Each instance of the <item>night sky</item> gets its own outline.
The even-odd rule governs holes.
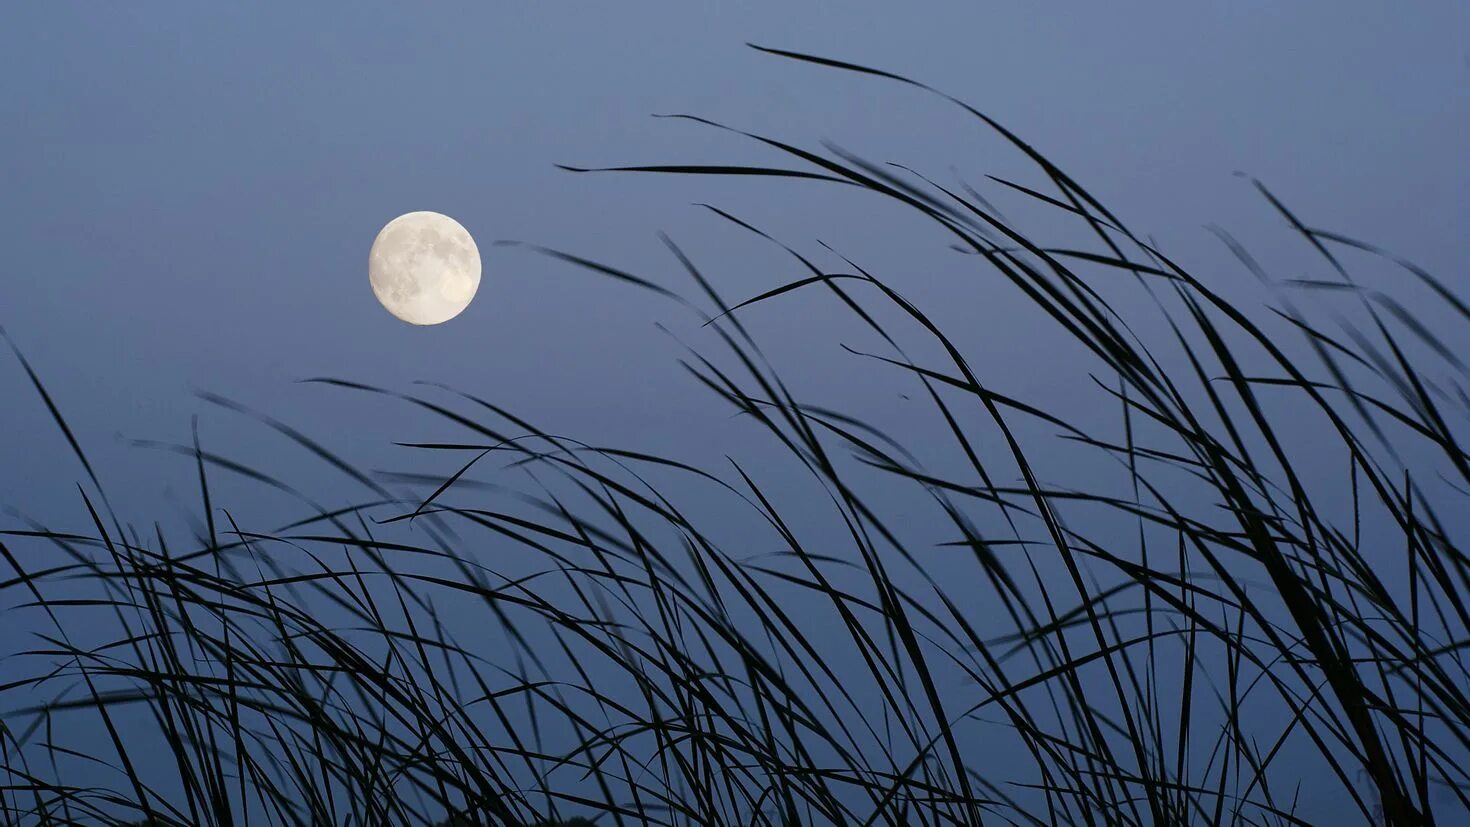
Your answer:
[[[1205,225],[1223,225],[1274,266],[1306,268],[1309,256],[1236,170],[1261,178],[1314,224],[1374,241],[1441,275],[1466,271],[1465,216],[1470,213],[1470,39],[1463,5],[1422,3],[1412,16],[1380,3],[1247,3],[1187,11],[1171,4],[1073,5],[1044,15],[1014,4],[931,4],[921,13],[893,3],[732,4],[718,11],[670,2],[597,7],[498,3],[441,4],[433,13],[396,4],[212,7],[189,4],[22,4],[1,33],[0,238],[8,275],[0,281],[0,322],[35,365],[101,466],[135,481],[141,505],[157,494],[154,464],[113,438],[182,439],[199,389],[215,390],[304,426],[376,428],[366,411],[292,381],[325,374],[402,388],[414,380],[439,381],[494,395],[548,428],[597,439],[651,441],[677,451],[690,414],[722,416],[720,405],[690,388],[656,322],[693,327],[678,308],[519,249],[491,246],[499,238],[536,242],[612,263],[682,290],[690,287],[655,236],[663,229],[711,270],[730,298],[750,296],[794,276],[789,264],[690,204],[710,201],[803,243],[818,237],[879,270],[917,298],[944,297],[954,258],[927,228],[902,249],[869,231],[892,216],[882,204],[839,197],[816,185],[562,173],[553,164],[774,163],[783,160],[735,136],[650,114],[689,113],[797,142],[831,139],[855,152],[973,181],[1004,210],[1025,202],[983,179],[1032,174],[1014,154],[943,102],[898,85],[787,62],[747,49],[747,41],[866,63],[919,78],[977,106],[1049,153],[1125,218],[1196,269],[1242,275]],[[373,302],[364,264],[373,235],[391,217],[417,208],[444,212],[465,223],[483,248],[484,280],[476,302],[454,323],[425,331],[397,323]],[[0,413],[0,501],[45,513],[80,469],[52,461],[36,440],[50,433],[41,406],[16,400]],[[840,359],[817,331],[795,347],[787,365],[806,365],[841,392]],[[1018,391],[1040,382],[1021,349],[987,366],[991,381]],[[762,310],[773,336],[793,336],[781,313],[809,315],[798,305]],[[998,354],[1019,337],[998,329],[983,344]],[[9,359],[0,374],[15,389],[20,369]]]

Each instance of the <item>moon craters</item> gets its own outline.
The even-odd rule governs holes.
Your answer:
[[[374,294],[387,310],[401,320],[418,325],[439,324],[457,316],[473,299],[479,286],[481,265],[478,249],[468,231],[452,218],[435,212],[421,211],[402,215],[387,224],[375,239],[369,257],[369,276]]]

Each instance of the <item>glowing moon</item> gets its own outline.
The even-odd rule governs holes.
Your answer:
[[[467,307],[477,292],[481,275],[481,262],[477,246],[468,231],[454,219],[432,211],[418,211],[402,215],[389,222],[377,235],[369,255],[369,277],[374,294],[382,305],[395,317],[415,325],[436,325],[452,319]]]

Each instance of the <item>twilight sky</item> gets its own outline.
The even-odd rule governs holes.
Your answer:
[[[219,391],[309,428],[365,412],[291,380],[325,373],[400,387],[421,378],[488,392],[553,430],[615,440],[673,439],[690,414],[725,415],[676,370],[676,350],[653,324],[691,321],[672,306],[493,240],[519,239],[567,249],[686,287],[655,234],[664,229],[711,269],[729,297],[748,296],[794,276],[788,264],[689,205],[706,200],[737,211],[799,245],[825,239],[920,297],[952,258],[929,230],[895,229],[917,241],[900,251],[874,231],[890,213],[801,184],[561,173],[553,163],[780,162],[735,136],[648,115],[684,111],[809,145],[828,137],[873,159],[903,161],[937,176],[1033,175],[985,132],[938,100],[891,84],[782,61],[745,48],[747,40],[881,66],[927,81],[978,106],[1049,153],[1121,215],[1203,272],[1239,277],[1205,224],[1224,225],[1277,267],[1309,261],[1236,170],[1262,178],[1314,224],[1377,241],[1456,283],[1470,264],[1465,239],[1470,206],[1470,12],[1460,3],[1391,4],[1363,2],[1239,3],[1187,9],[1164,3],[1052,4],[1050,13],[1003,3],[898,4],[867,2],[582,5],[487,2],[403,5],[22,4],[0,34],[0,243],[8,276],[0,280],[0,322],[31,358],[90,449],[121,479],[140,457],[112,437],[181,439],[199,388]],[[366,253],[376,231],[392,216],[418,208],[447,212],[469,227],[484,252],[484,281],[475,304],[451,324],[425,331],[397,323],[375,304],[366,277]],[[78,469],[53,461],[43,411],[23,398],[0,411],[0,500],[45,511],[47,490],[66,490]],[[990,366],[992,380],[1021,391],[1032,376],[1021,351]],[[0,359],[3,387],[22,388],[18,366]],[[992,185],[981,189],[1004,210],[1021,202]],[[780,308],[771,309],[772,336],[793,336]],[[1002,352],[1016,338],[999,331],[985,347]]]

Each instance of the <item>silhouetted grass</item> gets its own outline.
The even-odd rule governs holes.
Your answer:
[[[544,247],[563,262],[684,303],[716,345],[684,356],[691,378],[767,434],[790,464],[708,468],[549,434],[485,398],[433,386],[406,393],[335,379],[312,380],[344,392],[394,398],[460,434],[453,442],[410,444],[448,472],[367,474],[299,429],[259,416],[284,439],[342,472],[346,492],[313,498],[247,461],[174,445],[196,465],[202,522],[186,541],[112,513],[80,445],[34,373],[34,384],[88,474],[77,495],[87,521],[64,530],[20,523],[3,532],[8,616],[36,631],[27,674],[9,683],[0,744],[0,820],[7,824],[525,824],[587,817],[599,824],[1304,824],[1303,794],[1386,824],[1461,823],[1469,810],[1470,705],[1464,661],[1470,588],[1456,509],[1470,485],[1470,464],[1454,430],[1470,410],[1457,351],[1393,298],[1357,283],[1343,254],[1380,253],[1368,245],[1310,227],[1261,186],[1266,202],[1317,252],[1330,279],[1290,281],[1308,303],[1320,290],[1351,297],[1366,324],[1323,326],[1289,300],[1263,314],[1236,305],[1132,231],[1068,175],[991,119],[955,101],[1036,164],[1037,182],[998,182],[1081,223],[1096,241],[1090,249],[1053,248],[1009,224],[973,191],[831,148],[818,152],[750,134],[793,166],[629,166],[647,174],[746,175],[852,187],[900,205],[944,231],[991,291],[1018,290],[1050,323],[1029,335],[1075,343],[1094,381],[1093,419],[1074,422],[991,388],[947,331],[885,279],[827,249],[788,253],[801,278],[753,297],[730,301],[670,239],[671,261],[697,288],[687,300],[652,278]],[[894,433],[801,400],[741,321],[756,306],[807,290],[828,290],[886,350],[852,355],[873,377],[905,382],[928,409]],[[210,488],[217,475],[239,476],[297,497],[308,516],[269,532],[242,527]],[[1040,443],[1084,466],[1104,458],[1120,471],[1095,491],[1084,477],[1049,481],[1032,460]],[[1385,256],[1464,319],[1470,310],[1428,272]],[[1302,433],[1331,442],[1336,480],[1303,463]],[[742,529],[734,536],[693,516],[714,498]],[[498,462],[526,483],[519,489],[476,481],[473,472]],[[787,502],[770,481],[798,474],[820,495]],[[946,467],[929,468],[906,449],[937,440],[949,444]],[[916,84],[883,72],[779,51],[784,57]],[[1223,233],[1246,271],[1272,283],[1265,267]],[[916,518],[948,537],[938,548],[912,540]],[[735,232],[775,239],[731,213],[710,207]],[[894,506],[895,490],[923,497],[928,514]],[[817,515],[840,533],[812,530]]]

